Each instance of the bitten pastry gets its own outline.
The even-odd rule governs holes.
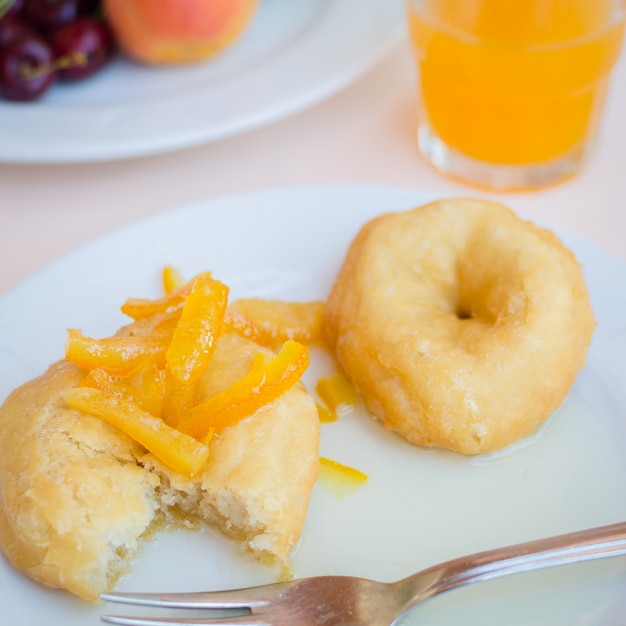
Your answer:
[[[95,601],[101,593],[111,589],[145,541],[163,525],[195,525],[204,522],[217,526],[222,532],[240,542],[243,550],[264,562],[278,566],[281,578],[290,576],[290,552],[300,537],[318,468],[319,420],[314,402],[300,381],[252,414],[216,432],[210,440],[203,439],[209,449],[207,465],[196,475],[187,475],[171,467],[122,430],[93,415],[70,407],[64,399],[66,393],[83,388],[88,370],[66,359],[53,364],[45,374],[15,390],[0,409],[0,546],[11,562],[33,579],[48,586],[64,588],[86,600]],[[201,405],[241,380],[259,363],[270,362],[274,353],[228,329],[219,336],[210,362],[195,385],[195,405]],[[168,316],[156,315],[142,318],[120,331],[119,337],[148,337]]]
[[[585,361],[595,322],[581,268],[573,255],[553,233],[521,219],[501,204],[468,199],[441,200],[406,212],[383,215],[366,224],[353,241],[327,301],[324,332],[345,373],[364,398],[374,416],[415,444],[447,448],[470,455],[498,450],[532,433],[563,401]]]

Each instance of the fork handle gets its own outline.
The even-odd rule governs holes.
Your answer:
[[[402,581],[410,598],[406,609],[424,600],[444,592],[470,583],[484,581],[518,573],[528,572],[555,566],[570,564],[623,555],[626,555],[626,522],[614,524],[556,536],[487,551],[455,559],[427,569]]]

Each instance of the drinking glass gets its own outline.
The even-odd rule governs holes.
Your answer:
[[[623,40],[626,0],[407,0],[410,37],[418,71],[418,147],[422,154],[440,171],[468,182],[494,189],[529,189],[550,184],[578,173],[593,149],[613,66],[618,58]]]

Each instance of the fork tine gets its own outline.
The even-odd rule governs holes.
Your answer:
[[[102,594],[100,598],[105,601],[142,606],[166,608],[205,609],[254,609],[267,605],[285,585],[281,583],[239,589],[204,592],[162,593],[127,593],[123,592]]]
[[[161,618],[137,617],[113,615],[106,615],[101,618],[103,622],[119,626],[271,626],[266,621],[260,620],[255,616],[249,614],[247,615],[238,615],[231,617],[208,617],[174,618],[163,617]]]

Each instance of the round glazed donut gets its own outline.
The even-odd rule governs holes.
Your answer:
[[[343,370],[364,398],[371,412],[389,428],[418,445],[443,447],[468,454],[496,451],[532,433],[563,401],[585,361],[595,323],[582,271],[574,256],[552,232],[525,221],[501,204],[467,199],[440,200],[406,212],[386,214],[367,223],[353,241],[327,302],[324,330]]]

